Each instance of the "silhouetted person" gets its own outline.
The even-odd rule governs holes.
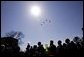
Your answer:
[[[71,41],[67,38],[65,41],[66,44],[69,44],[70,42]]]
[[[70,40],[68,38],[65,40],[66,46],[66,54],[69,55],[70,55]]]
[[[77,48],[76,44],[72,41],[71,42],[69,47],[71,47],[69,49],[70,55],[75,56],[77,51],[76,52]]]
[[[68,39],[65,40],[66,46],[68,48],[70,48],[70,40]]]
[[[28,43],[25,54],[26,56],[30,56],[30,44]]]
[[[38,50],[37,45],[34,45],[33,47],[32,54],[33,52],[33,56],[37,56],[38,54]]]
[[[60,41],[59,39],[57,49],[57,54],[58,56],[62,56],[63,52],[63,48],[61,39]]]
[[[63,56],[66,56],[66,45],[67,44],[63,43]]]
[[[42,42],[38,42],[38,56],[44,56],[45,54],[45,50],[42,44],[40,43]]]
[[[30,48],[30,44],[28,43],[26,50],[28,51]]]
[[[83,48],[84,50],[84,43],[83,38],[81,39],[77,37],[74,37],[76,38],[72,41],[68,40],[70,39],[65,39],[65,43],[63,43],[63,44],[62,46],[62,41],[60,40],[56,43],[58,43],[57,49],[56,46],[54,44],[53,40],[50,40],[50,44],[49,48],[46,44],[47,48],[47,50],[46,52],[42,44],[40,43],[42,42],[38,42],[38,45],[30,46],[29,42],[27,45],[26,51],[25,52],[21,51],[20,50],[20,46],[19,48],[17,39],[11,38],[12,37],[8,37],[6,38],[0,39],[2,40],[1,43],[1,55],[4,56],[58,56],[56,57],[61,56],[68,56],[66,57],[71,56],[77,57],[75,56],[80,56],[84,55],[83,52],[84,54]]]
[[[49,55],[50,56],[55,56],[56,54],[56,46],[54,44],[53,40],[50,40],[50,45],[48,49]]]

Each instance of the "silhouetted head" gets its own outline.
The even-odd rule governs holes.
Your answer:
[[[62,41],[60,39],[58,42],[58,45],[61,45]]]
[[[72,42],[71,40],[71,44],[74,44],[73,40]]]
[[[53,40],[50,40],[50,45],[52,45],[54,43]]]
[[[34,45],[33,48],[37,48],[37,45]]]
[[[67,38],[65,41],[67,44],[70,43],[70,40]]]
[[[31,47],[30,46],[30,44],[28,42],[27,48]]]
[[[41,42],[38,42],[38,45],[41,45]]]
[[[80,42],[80,37],[77,36],[73,38],[73,40],[75,43]]]

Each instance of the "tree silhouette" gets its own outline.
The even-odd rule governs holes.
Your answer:
[[[17,43],[22,44],[23,43],[21,39],[24,38],[24,34],[22,32],[16,31],[12,31],[5,34],[7,35],[4,36],[8,37],[11,37],[17,39],[18,39],[19,42]]]

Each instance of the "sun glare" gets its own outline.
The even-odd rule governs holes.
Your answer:
[[[36,6],[32,6],[30,10],[31,10],[31,14],[35,16],[39,16],[41,14],[41,10],[40,7]]]

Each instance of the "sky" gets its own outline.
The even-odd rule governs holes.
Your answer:
[[[26,47],[28,42],[31,44],[29,45],[35,45],[39,42],[38,41],[42,42],[43,45],[51,43],[50,42],[50,40],[54,40],[55,45],[57,46],[57,42],[58,40],[62,40],[63,43],[65,39],[68,38],[71,40],[76,36],[82,37],[84,35],[82,35],[83,33],[81,29],[83,26],[83,2],[81,1],[1,1],[1,36],[2,38],[5,34],[6,33],[12,31],[20,31],[24,34],[24,38],[21,40],[24,42],[21,46],[20,44],[21,50],[25,50]],[[31,15],[30,8],[35,5],[37,6],[41,9],[41,13],[38,17],[34,17],[36,16]],[[47,22],[41,26],[42,21],[47,20],[45,19],[50,20],[51,20],[51,23]]]

